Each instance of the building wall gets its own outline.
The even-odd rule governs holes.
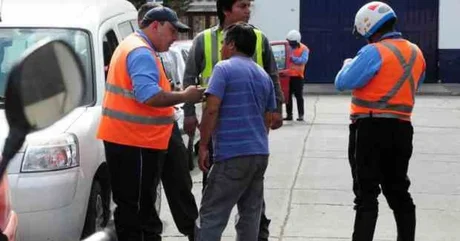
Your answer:
[[[460,83],[460,29],[458,25],[459,21],[460,0],[440,0],[439,35],[439,66],[440,78],[443,83]]]
[[[287,33],[292,29],[299,29],[300,14],[299,9],[300,4],[300,0],[255,0],[252,4],[252,13],[250,23],[256,26],[264,32],[270,40],[280,40],[285,39]]]

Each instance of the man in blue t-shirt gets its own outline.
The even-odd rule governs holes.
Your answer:
[[[237,203],[239,217],[236,227],[238,240],[257,241],[263,200],[263,186],[264,174],[268,164],[269,149],[268,144],[268,129],[270,125],[270,113],[276,110],[276,102],[273,84],[268,74],[252,60],[256,44],[256,36],[251,25],[239,23],[226,28],[222,49],[222,61],[215,66],[206,91],[207,100],[200,127],[201,138],[199,152],[199,159],[200,169],[207,172],[209,167],[209,153],[207,147],[212,135],[215,160],[208,177],[208,183],[203,194],[197,225],[196,241],[208,241],[220,240],[222,234],[228,221],[232,209]]]

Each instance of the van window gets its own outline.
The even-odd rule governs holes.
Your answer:
[[[104,67],[105,79],[107,79],[107,75],[111,58],[115,50],[118,45],[118,41],[115,33],[113,30],[109,30],[105,35],[103,39],[103,51],[104,63]]]
[[[132,20],[130,21],[132,26],[135,31],[138,30],[139,30],[139,28],[137,20]]]
[[[134,32],[134,31],[129,21],[125,21],[127,22],[120,23],[118,26],[118,28],[122,38],[123,39],[130,35],[130,34]]]
[[[93,85],[92,51],[89,34],[85,30],[71,29],[66,29],[62,28],[58,29],[46,28],[0,28],[0,96],[4,96],[6,85],[6,79],[9,72],[15,62],[18,61],[25,51],[39,41],[50,38],[63,40],[71,46],[80,58],[85,72],[87,83],[87,92],[84,97],[84,104],[90,104],[94,100]]]
[[[171,84],[173,88],[176,87],[180,87],[180,86],[182,82],[182,77],[185,67],[185,63],[182,58],[183,58],[179,52],[170,48],[170,50],[165,52],[159,53],[159,56],[163,66],[165,73]]]

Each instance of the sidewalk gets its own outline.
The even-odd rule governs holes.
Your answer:
[[[429,83],[427,84],[423,84],[418,92],[418,95],[425,95],[446,96],[460,96],[460,84],[441,84]],[[321,84],[310,84],[306,83],[304,89],[304,94],[317,95],[340,95],[342,94],[349,95],[350,91],[339,92],[335,89],[334,85],[329,83]]]
[[[267,215],[272,221],[270,227],[271,241],[349,241],[352,233],[354,216],[351,174],[347,158],[348,136],[348,126],[349,96],[339,95],[318,96],[310,94],[306,96],[306,122],[285,122],[283,127],[270,133],[270,146],[271,152],[269,165],[265,177],[265,198],[267,205]],[[413,154],[410,165],[409,176],[412,182],[411,191],[417,207],[417,241],[460,241],[459,233],[460,221],[460,140],[460,98],[448,96],[431,96],[427,95],[418,97],[413,116],[413,124],[415,129]],[[380,212],[374,241],[396,241],[396,226],[393,219],[393,215],[386,202],[382,194],[379,198],[380,204]],[[187,239],[177,231],[164,195],[162,196],[161,218],[164,222],[164,241],[184,241]],[[222,241],[235,241],[235,209],[223,235]],[[194,185],[193,189],[198,205],[201,199],[201,172],[196,168],[192,173]]]

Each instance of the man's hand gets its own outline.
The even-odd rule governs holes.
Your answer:
[[[185,97],[185,102],[196,103],[202,101],[204,97],[203,92],[204,94],[205,88],[198,87],[194,86],[190,86],[186,88],[183,93]]]
[[[270,128],[273,130],[275,130],[279,128],[283,125],[283,119],[281,114],[276,112],[273,112],[271,118],[271,124]]]
[[[210,165],[209,162],[209,152],[208,147],[209,146],[200,144],[199,149],[199,167],[202,172],[207,173],[209,170]]]
[[[184,118],[184,123],[183,128],[185,133],[190,137],[194,135],[197,127],[198,127],[198,120],[196,116],[188,116]]]

